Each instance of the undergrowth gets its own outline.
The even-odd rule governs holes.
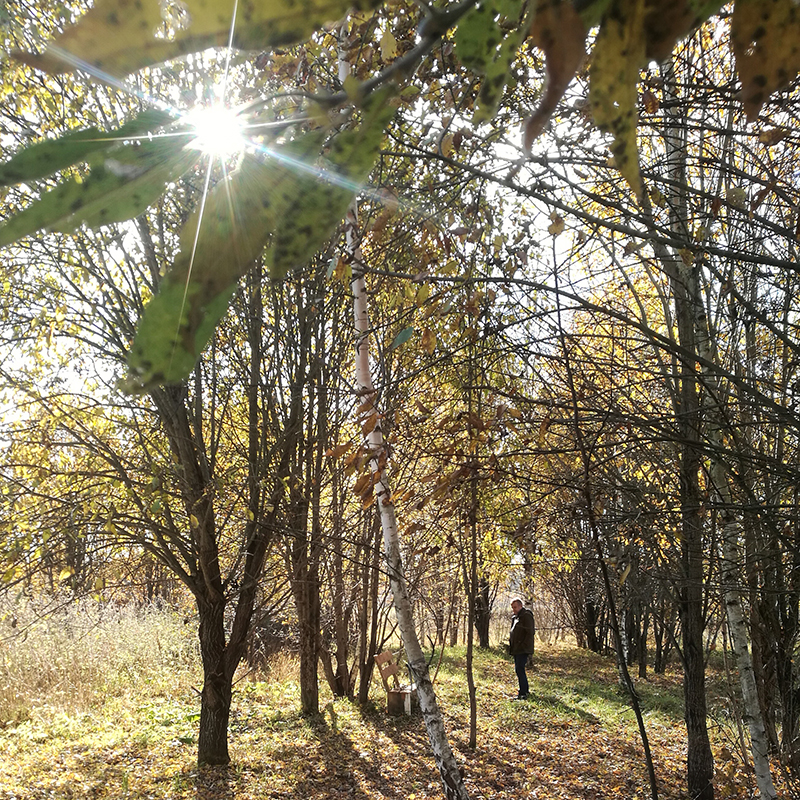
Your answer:
[[[270,799],[437,800],[443,796],[421,715],[388,717],[383,688],[375,676],[367,707],[332,697],[323,680],[320,685],[320,716],[301,716],[297,664],[291,654],[279,654],[262,674],[242,672],[236,684],[229,731],[231,767],[198,770],[196,758],[201,673],[193,626],[165,609],[100,607],[89,603],[63,607],[52,617],[28,600],[21,607],[2,609],[0,688],[0,800],[51,800],[57,798],[137,798],[157,800],[258,800]],[[510,699],[517,687],[512,664],[501,650],[475,650],[474,659],[478,721],[475,746],[470,743],[470,708],[463,647],[448,648],[437,665],[436,690],[447,730],[473,800],[650,797],[635,720],[612,659],[565,646],[540,647],[529,671],[532,700],[521,703]],[[685,799],[685,739],[679,674],[674,672],[637,681],[663,799]],[[713,731],[718,759],[718,797],[753,797],[752,779],[741,758],[729,746],[731,726],[722,724]]]
[[[144,698],[170,695],[199,680],[201,673],[195,630],[179,616],[155,606],[121,606],[101,604],[93,600],[40,602],[23,598],[14,601],[0,600],[0,726],[23,721],[38,713],[81,713],[117,698]]]

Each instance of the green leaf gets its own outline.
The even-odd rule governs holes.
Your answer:
[[[237,11],[232,44],[238,49],[256,50],[303,41],[326,23],[340,19],[350,8],[365,9],[379,5],[375,0],[302,0],[240,0],[236,5],[213,0],[96,0],[93,7],[74,25],[65,30],[41,56],[15,50],[15,57],[45,71],[56,73],[80,69],[114,75],[126,75],[141,68],[212,47],[228,45],[231,29],[233,8]]]
[[[406,327],[396,335],[389,349],[391,351],[403,345],[411,339],[415,332],[413,327]]]
[[[503,38],[503,34],[494,18],[495,14],[493,3],[485,3],[477,7],[467,14],[460,22],[455,33],[455,51],[461,62],[468,68],[480,74],[484,74],[496,54],[496,50]]]
[[[166,184],[177,179],[197,162],[199,154],[184,148],[191,136],[186,134],[116,148],[95,164],[87,177],[81,181],[70,180],[47,192],[23,211],[6,221],[0,228],[0,248],[39,230],[70,232],[82,225],[98,226],[132,218],[154,203],[163,192]]]
[[[644,26],[645,0],[615,0],[602,23],[594,48],[590,68],[590,105],[595,121],[599,128],[613,135],[612,151],[617,167],[639,198],[642,193],[637,144],[638,100],[638,84],[640,68],[645,62],[645,47]]]
[[[332,235],[377,157],[384,129],[395,110],[389,101],[394,90],[388,88],[375,93],[365,104],[360,125],[335,137],[328,150],[325,167],[320,178],[319,155],[327,131],[310,131],[282,148],[270,150],[268,160],[263,163],[254,156],[246,154],[239,169],[211,190],[202,209],[193,214],[182,231],[180,253],[158,293],[146,308],[129,355],[130,380],[124,387],[131,391],[144,390],[155,385],[178,382],[188,376],[224,314],[240,277],[245,274],[272,239],[267,257],[273,277],[282,277],[291,269],[305,264]]]
[[[182,285],[175,281],[167,281],[146,307],[145,314],[137,329],[136,337],[129,355],[129,365],[132,375],[128,381],[122,384],[123,389],[133,392],[145,390],[151,386],[178,382],[192,371],[201,351],[210,338],[217,323],[225,314],[237,284],[232,285],[204,304],[199,297],[202,288],[196,284]]]
[[[224,316],[239,279],[262,253],[270,236],[280,222],[280,198],[297,179],[298,172],[316,158],[324,137],[324,131],[315,131],[274,152],[268,163],[262,163],[252,155],[245,155],[239,168],[212,188],[203,206],[192,215],[182,230],[180,252],[157,294],[149,303],[139,324],[128,360],[131,378],[123,387],[130,391],[141,391],[157,385],[179,382],[189,374],[219,321]]]
[[[484,76],[482,81],[473,121],[479,123],[491,119],[498,106],[510,74],[510,66],[529,29],[529,24],[521,24],[519,6],[508,0],[487,0],[469,13],[460,21],[455,36],[455,44],[457,55],[465,66]],[[515,24],[512,30],[506,34],[509,20]]]
[[[369,97],[362,111],[361,123],[357,128],[344,131],[335,137],[318,173],[303,173],[286,182],[284,194],[274,195],[281,224],[275,225],[275,235],[267,258],[272,278],[281,279],[290,271],[307,264],[313,256],[330,238],[345,215],[348,207],[372,168],[377,157],[385,128],[396,111],[391,102],[395,92],[394,87],[386,87]]]
[[[48,176],[75,164],[89,160],[92,156],[117,146],[121,138],[134,137],[155,131],[172,121],[173,117],[169,113],[156,110],[147,110],[115,130],[103,132],[95,128],[76,130],[58,138],[39,142],[24,149],[0,167],[0,186],[6,186],[18,183],[32,181]]]

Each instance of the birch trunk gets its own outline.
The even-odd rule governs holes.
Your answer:
[[[740,561],[739,541],[741,533],[741,523],[726,511],[723,517],[722,532],[722,546],[721,577],[728,627],[737,665],[744,705],[744,720],[747,724],[751,740],[751,750],[756,780],[762,800],[776,800],[777,794],[772,781],[769,758],[769,743],[760,707],[753,663],[749,647],[747,627],[741,603],[738,577]],[[711,469],[711,478],[716,487],[718,481],[727,481],[727,476],[718,474],[722,471],[718,465]]]
[[[389,481],[386,472],[389,458],[376,401],[376,392],[372,380],[369,363],[369,313],[363,259],[359,242],[357,205],[355,200],[347,217],[345,229],[345,257],[352,267],[352,288],[356,337],[355,360],[357,391],[362,419],[375,421],[365,433],[373,479],[374,492],[380,516],[384,545],[384,554],[397,621],[406,653],[407,663],[413,679],[435,761],[440,773],[446,800],[469,800],[460,770],[448,741],[425,657],[417,635],[401,557],[399,535]],[[339,79],[343,85],[350,72],[350,66],[344,55],[344,48],[340,46],[338,62]],[[347,35],[343,27],[340,42]]]
[[[469,800],[458,765],[448,741],[425,657],[415,629],[411,604],[404,575],[396,517],[387,473],[388,454],[376,405],[376,394],[369,367],[369,321],[366,285],[361,251],[357,243],[357,216],[352,209],[348,216],[346,239],[347,254],[353,269],[352,288],[356,337],[355,355],[357,390],[364,419],[376,420],[374,427],[365,434],[370,455],[370,468],[373,474],[374,490],[382,527],[386,567],[389,576],[397,622],[405,648],[408,665],[417,688],[417,694],[436,764],[439,770],[446,800]]]
[[[741,687],[744,709],[744,718],[751,738],[751,752],[756,780],[762,800],[774,800],[777,796],[772,780],[769,759],[769,742],[759,699],[752,656],[749,644],[749,635],[742,606],[739,574],[741,562],[740,540],[742,536],[742,526],[734,511],[734,499],[727,470],[722,460],[715,454],[724,452],[721,415],[722,387],[705,366],[706,383],[713,391],[712,403],[705,404],[704,410],[708,425],[707,434],[710,454],[708,470],[711,488],[721,507],[722,536],[721,581],[727,622]],[[708,320],[699,299],[695,306],[695,337],[698,353],[706,364],[716,363],[717,356],[712,345]]]

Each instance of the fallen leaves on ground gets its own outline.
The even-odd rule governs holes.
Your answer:
[[[238,685],[230,729],[231,767],[199,769],[195,766],[197,711],[195,697],[151,698],[123,709],[110,703],[78,716],[38,713],[32,719],[0,731],[0,800],[42,800],[54,798],[144,798],[155,800],[309,800],[313,798],[384,798],[388,800],[438,800],[443,796],[420,715],[387,717],[378,685],[373,686],[373,701],[365,710],[345,700],[334,701],[335,725],[329,712],[310,720],[299,715],[299,689],[295,683],[281,684],[242,680]],[[481,652],[475,657],[478,688],[478,747],[470,749],[468,696],[462,649],[446,657],[436,685],[449,736],[464,771],[471,799],[488,800],[647,798],[650,792],[641,744],[632,711],[619,687],[613,660],[565,647],[549,647],[537,653],[530,673],[532,700],[512,702],[515,680],[512,665],[497,652]],[[661,797],[670,800],[685,798],[685,730],[675,698],[680,696],[680,677],[675,673],[639,681]],[[721,796],[749,797],[753,792],[750,776],[728,746],[724,726],[715,726]],[[323,691],[321,708],[331,700]]]

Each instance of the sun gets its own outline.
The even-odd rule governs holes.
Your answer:
[[[225,158],[243,150],[247,145],[244,120],[235,109],[220,103],[215,105],[198,107],[188,112],[184,119],[193,131],[196,137],[190,145],[213,157]]]

